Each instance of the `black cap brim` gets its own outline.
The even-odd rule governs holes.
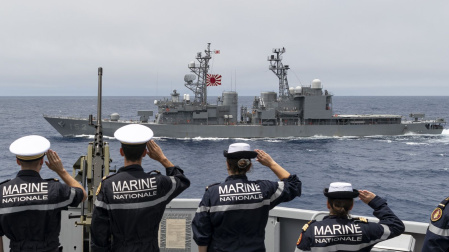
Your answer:
[[[229,159],[239,159],[243,158],[250,159],[257,157],[257,152],[253,151],[241,151],[230,153],[229,154],[227,150],[224,150],[223,154],[224,156],[225,157]]]
[[[359,196],[359,194],[358,190],[355,189],[354,188],[352,192],[346,191],[328,192],[329,188],[325,188],[323,192],[326,197],[336,199],[350,199],[355,198]]]

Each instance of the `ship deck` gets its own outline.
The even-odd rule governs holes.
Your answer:
[[[160,251],[165,252],[173,251],[182,252],[197,252],[198,248],[192,238],[191,223],[200,200],[201,199],[174,199],[167,207],[161,222],[159,236]],[[314,218],[319,220],[328,213],[309,210],[280,207],[276,207],[270,211],[268,222],[265,230],[266,232],[265,245],[268,252],[294,251],[302,227],[305,223]],[[400,236],[377,244],[372,251],[380,252],[407,251],[420,251],[423,243],[428,224],[419,222],[404,221],[405,227],[405,233]],[[79,215],[80,208],[72,208],[67,211],[63,211],[61,227],[60,241],[64,248],[64,252],[77,252],[82,251],[82,226],[76,226],[75,223],[78,219],[68,219],[69,214]],[[374,217],[361,216],[366,218],[371,222],[379,221]],[[4,249],[9,246],[8,240],[4,238]]]

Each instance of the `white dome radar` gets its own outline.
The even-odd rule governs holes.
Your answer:
[[[314,89],[320,89],[322,88],[321,81],[319,79],[315,79],[312,81],[311,88]]]

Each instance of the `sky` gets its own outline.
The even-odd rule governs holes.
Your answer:
[[[0,96],[97,96],[98,66],[103,68],[103,96],[168,96],[174,88],[180,93],[192,93],[184,85],[184,75],[189,73],[188,63],[195,60],[196,53],[206,49],[207,43],[211,43],[211,49],[221,51],[212,57],[210,73],[222,74],[222,86],[208,88],[208,96],[219,96],[224,91],[236,91],[243,96],[255,96],[264,91],[278,91],[278,79],[268,68],[267,56],[271,55],[273,48],[286,47],[282,62],[290,67],[288,78],[290,87],[309,86],[313,79],[320,79],[325,89],[337,96],[449,96],[449,0],[418,1],[414,0],[277,0],[198,0],[162,1],[146,0],[124,1],[111,0],[79,1],[24,0],[20,1],[3,1],[0,10],[0,25],[2,33],[0,41]]]

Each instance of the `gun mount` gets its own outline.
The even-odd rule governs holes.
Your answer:
[[[103,142],[103,133],[101,121],[102,88],[102,69],[101,66],[98,70],[98,95],[96,124],[93,123],[92,115],[89,116],[89,125],[95,126],[96,130],[94,141],[89,143],[87,150],[87,155],[82,156],[77,160],[73,166],[73,177],[82,184],[88,193],[88,197],[86,201],[82,203],[80,215],[72,215],[68,218],[80,218],[80,220],[75,222],[75,225],[83,225],[83,251],[90,251],[90,228],[93,210],[97,192],[103,177],[109,175],[111,162],[108,142]]]

